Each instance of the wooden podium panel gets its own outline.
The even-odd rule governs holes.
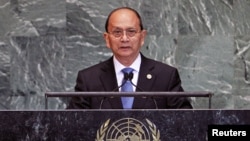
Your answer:
[[[193,110],[69,110],[53,111],[49,110],[41,111],[1,111],[0,121],[0,141],[102,141],[123,141],[127,138],[134,141],[140,140],[145,141],[155,141],[159,140],[164,141],[203,141],[207,140],[207,135],[208,125],[214,124],[221,125],[242,125],[246,124],[250,125],[250,110],[197,110],[191,109]]]

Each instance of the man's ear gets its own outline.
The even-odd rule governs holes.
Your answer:
[[[141,46],[143,46],[147,33],[147,31],[146,30],[142,30],[141,33]]]
[[[110,48],[109,37],[108,33],[106,31],[103,35],[104,39],[106,43],[106,45],[109,49]]]

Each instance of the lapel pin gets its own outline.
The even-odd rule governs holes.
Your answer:
[[[151,74],[147,74],[146,78],[147,76],[147,79],[151,79],[152,77],[152,75]]]

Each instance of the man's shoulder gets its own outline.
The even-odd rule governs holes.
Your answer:
[[[87,73],[85,72],[96,73],[94,72],[102,70],[108,67],[110,67],[110,65],[112,65],[111,61],[110,57],[109,59],[102,61],[101,61],[98,63],[83,69],[78,72],[84,72]]]
[[[175,69],[177,69],[172,65],[170,65],[166,63],[164,63],[158,60],[156,60],[149,58],[145,57],[144,59],[146,63],[146,64],[151,65],[156,68],[163,69],[172,69],[170,70]]]

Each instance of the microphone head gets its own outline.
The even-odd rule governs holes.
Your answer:
[[[124,73],[124,80],[129,80],[130,78],[128,77],[130,77],[128,73]]]
[[[128,75],[128,79],[131,81],[133,78],[133,73],[131,71]]]

